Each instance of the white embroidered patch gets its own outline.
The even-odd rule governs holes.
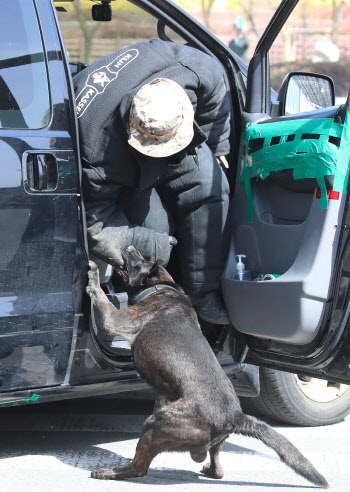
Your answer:
[[[104,85],[109,83],[110,81],[110,80],[106,74],[107,73],[101,72],[96,72],[98,73],[93,73],[93,82],[94,84],[98,84],[102,86],[103,89],[104,87]]]
[[[103,93],[108,85],[117,78],[119,73],[123,68],[137,57],[139,53],[137,49],[131,49],[116,57],[108,66],[103,66],[90,73],[86,81],[85,85],[76,98],[76,110],[79,119],[84,113],[96,96]]]

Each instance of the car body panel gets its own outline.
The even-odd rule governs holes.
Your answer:
[[[47,108],[43,107],[43,121],[38,123],[26,109],[27,102],[23,99],[23,122],[18,117],[16,128],[5,128],[13,123],[6,120],[6,107],[2,113],[3,126],[0,130],[1,171],[0,208],[1,229],[3,237],[0,248],[0,284],[1,288],[0,347],[2,390],[7,391],[30,387],[42,387],[63,384],[70,354],[75,312],[73,293],[73,282],[76,265],[77,235],[79,219],[79,189],[77,157],[70,132],[71,117],[66,86],[62,84],[62,66],[57,34],[52,28],[53,18],[50,4],[38,2],[37,12],[41,22],[31,33],[32,40],[27,39],[28,55],[15,57],[5,60],[8,68],[4,67],[2,74],[11,85],[13,77],[28,76],[27,84],[31,84],[29,67],[33,66],[33,84],[40,84],[43,90],[47,85]],[[33,38],[40,35],[39,28],[45,42],[45,58],[40,56],[38,43],[34,46]],[[30,4],[26,4],[26,19],[34,22],[34,4],[29,12]],[[40,94],[33,97],[35,107],[40,107]],[[46,66],[46,75],[37,72],[40,65]],[[12,30],[20,29],[21,20],[11,26]],[[14,2],[9,10],[17,8]],[[17,53],[22,53],[20,44]]]

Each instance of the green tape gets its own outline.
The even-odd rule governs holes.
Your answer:
[[[253,221],[254,205],[254,198],[250,179],[245,179],[244,184],[246,194],[248,203],[248,210],[247,215],[248,213],[248,217],[247,219],[249,223]]]
[[[18,403],[16,402],[28,403],[32,401],[37,401],[40,397],[40,395],[34,394],[33,395],[27,398],[23,399],[19,399],[2,402],[0,402],[0,405],[10,403]]]
[[[321,209],[327,209],[328,204],[327,189],[324,180],[324,176],[322,175],[318,175],[320,176],[316,176],[317,182],[321,191],[320,206]]]
[[[265,274],[263,278],[263,281],[266,281],[273,280],[280,277],[282,275],[280,274]]]
[[[334,181],[333,190],[342,193],[346,192],[349,175],[350,147],[349,124],[349,114],[347,111],[344,124],[335,123],[333,118],[290,120],[273,122],[253,123],[248,124],[242,138],[245,146],[245,155],[241,163],[241,171],[239,179],[244,185],[248,203],[247,221],[252,222],[253,218],[254,198],[251,183],[252,178],[266,179],[272,172],[293,169],[293,176],[295,180],[307,178],[315,178],[321,190],[320,208],[327,208],[328,202],[326,186],[323,178],[328,175],[334,175]],[[264,139],[262,148],[248,155],[249,142],[255,139]],[[340,139],[339,147],[329,140],[329,136]],[[272,137],[280,137],[279,143],[270,146]],[[319,136],[319,138],[301,138],[305,134]]]

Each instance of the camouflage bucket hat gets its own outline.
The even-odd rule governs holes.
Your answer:
[[[191,142],[194,133],[193,129],[194,113],[191,101],[182,87],[175,82],[165,78],[158,78],[140,88],[134,97],[131,105],[128,129],[129,138],[128,143],[141,153],[153,157],[164,157],[172,155],[183,149]]]

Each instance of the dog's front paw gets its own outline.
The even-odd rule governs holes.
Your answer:
[[[89,269],[88,275],[89,277],[89,281],[97,281],[99,284],[99,272],[98,267],[96,263],[90,260],[89,263],[90,271]]]
[[[86,289],[86,291],[91,298],[93,298],[96,294],[96,289],[100,289],[99,276],[99,271],[97,266],[94,262],[90,261],[89,262],[90,269],[88,272],[88,285]]]

